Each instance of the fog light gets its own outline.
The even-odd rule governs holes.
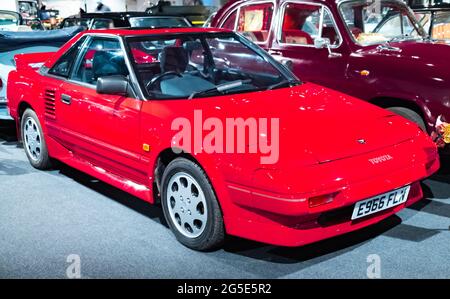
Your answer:
[[[331,203],[338,193],[339,192],[336,192],[332,193],[309,198],[309,207],[312,208],[322,205],[328,204]]]

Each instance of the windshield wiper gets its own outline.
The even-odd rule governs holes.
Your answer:
[[[299,84],[301,82],[297,80],[283,80],[279,82],[271,85],[267,87],[267,90],[271,90],[276,88],[289,87],[295,86]]]
[[[245,80],[238,80],[221,84],[216,86],[215,87],[200,91],[196,91],[190,94],[191,95],[187,98],[189,99],[193,99],[195,97],[212,93],[222,93],[228,90],[236,88],[248,83],[251,83],[252,79],[247,79]]]

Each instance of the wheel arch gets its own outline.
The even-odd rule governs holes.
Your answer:
[[[24,113],[27,109],[31,109],[31,110],[35,111],[35,110],[31,104],[27,101],[25,100],[21,100],[17,107],[17,113],[16,124],[17,136],[18,140],[21,140],[21,120]]]
[[[376,97],[368,101],[371,103],[382,108],[401,107],[409,109],[417,113],[422,119],[427,126],[428,126],[430,120],[424,111],[424,107],[420,105],[417,101],[410,100],[397,97],[382,96],[380,97]]]
[[[165,169],[169,163],[177,158],[185,158],[197,164],[204,172],[212,187],[217,199],[223,215],[227,209],[228,203],[230,203],[228,196],[227,189],[224,183],[223,177],[218,168],[212,159],[208,158],[208,155],[195,155],[181,151],[174,150],[173,148],[166,148],[161,150],[155,160],[153,168],[153,178],[154,176],[153,184],[156,188],[153,196],[155,203],[160,203],[161,199],[159,195],[161,190],[161,180]]]

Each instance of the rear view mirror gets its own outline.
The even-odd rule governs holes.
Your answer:
[[[129,83],[128,79],[124,76],[120,75],[115,75],[113,76],[107,76],[98,78],[97,85],[96,87],[97,93],[102,94],[119,95],[124,96],[128,95],[129,87]]]

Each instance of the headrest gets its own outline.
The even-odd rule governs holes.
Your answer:
[[[196,50],[203,50],[203,46],[202,46],[201,42],[197,41],[186,41],[183,45],[184,49],[189,52]]]
[[[159,56],[160,63],[162,72],[175,71],[181,73],[185,71],[188,64],[188,56],[187,52],[183,47],[173,46],[168,46],[163,49]]]

